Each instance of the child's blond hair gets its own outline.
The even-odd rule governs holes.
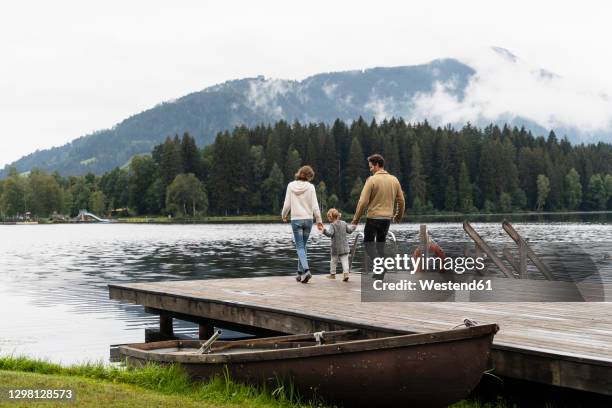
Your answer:
[[[327,217],[335,221],[336,220],[340,219],[340,218],[342,214],[335,208],[330,208],[327,213]]]

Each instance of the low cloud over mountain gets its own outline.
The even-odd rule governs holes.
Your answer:
[[[561,136],[566,135],[572,142],[612,141],[612,103],[607,95],[571,80],[531,65],[502,48],[492,48],[476,57],[437,60],[421,65],[318,74],[300,81],[283,80],[260,77],[229,81],[160,105],[125,120],[112,128],[79,138],[63,146],[36,152],[24,157],[12,164],[21,172],[37,167],[66,174],[100,173],[127,163],[134,154],[147,153],[167,136],[188,132],[194,136],[200,145],[211,143],[218,132],[243,124],[248,126],[280,120],[330,123],[337,118],[351,121],[359,116],[380,121],[392,117],[401,117],[408,121],[428,120],[431,124],[462,126],[467,122],[481,126],[494,122],[526,127],[539,136],[553,129]]]
[[[612,102],[607,95],[599,91],[586,88],[584,84],[573,81],[529,64],[502,48],[493,48],[487,53],[481,54],[476,58],[466,58],[464,62],[476,70],[464,90],[464,99],[455,98],[456,83],[437,81],[433,92],[414,95],[414,107],[409,118],[416,119],[426,117],[434,123],[450,123],[459,124],[468,121],[480,124],[491,122],[507,121],[519,124],[524,123],[533,129],[534,125],[546,130],[553,129],[558,133],[567,135],[573,142],[604,140],[612,142]]]

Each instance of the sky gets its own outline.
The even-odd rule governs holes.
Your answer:
[[[530,67],[541,67],[562,77],[565,81],[544,97],[522,105],[519,90],[532,90],[528,83],[513,88],[516,108],[529,112],[543,103],[552,105],[543,120],[570,118],[576,123],[596,128],[609,125],[612,112],[609,103],[596,102],[579,89],[603,99],[612,94],[612,49],[609,44],[612,33],[612,3],[591,1],[571,2],[549,1],[394,1],[230,1],[105,1],[91,2],[58,0],[51,2],[25,1],[4,3],[0,17],[0,167],[38,149],[60,145],[93,131],[108,128],[128,117],[158,104],[227,80],[260,75],[273,78],[300,79],[323,72],[425,63],[437,58],[452,57],[490,67],[482,57],[491,46],[504,47]],[[430,109],[445,109],[436,114],[468,117],[470,106],[484,101],[481,96],[498,88],[500,81],[518,83],[523,77],[506,72],[505,76],[491,77],[476,84],[470,105],[457,106],[442,87],[434,95],[424,96],[421,105]],[[559,103],[576,97],[572,104]],[[513,98],[507,94],[498,98]]]

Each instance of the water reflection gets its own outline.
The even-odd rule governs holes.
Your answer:
[[[155,326],[156,318],[144,313],[141,307],[108,300],[107,285],[112,282],[125,282],[246,277],[274,275],[293,275],[295,268],[295,255],[289,226],[281,224],[135,225],[93,225],[0,226],[0,353],[22,353],[67,362],[107,358],[109,344],[142,341],[144,328]],[[575,224],[558,222],[542,223],[515,223],[517,230],[532,242],[542,245],[548,242],[612,242],[612,227],[606,223]],[[309,250],[312,271],[327,274],[329,255],[329,240],[313,231]],[[430,231],[439,242],[465,242],[466,236],[459,222],[429,224]],[[474,227],[489,242],[513,244],[498,223],[473,223]],[[411,249],[418,241],[419,224],[402,224],[392,227],[401,246]],[[183,321],[177,325],[176,332],[195,333],[196,327]],[[362,266],[357,261],[354,268],[358,271]]]

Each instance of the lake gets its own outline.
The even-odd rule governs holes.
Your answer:
[[[291,280],[295,269],[295,255],[290,227],[285,224],[210,224],[188,225],[82,224],[61,224],[57,225],[0,225],[0,354],[25,354],[64,363],[98,360],[108,361],[110,344],[144,341],[144,328],[157,327],[157,318],[144,313],[142,307],[109,300],[107,285],[113,282],[122,282],[227,278],[275,275],[285,275]],[[585,222],[547,221],[530,220],[514,223],[516,229],[529,240],[540,244],[562,242],[612,243],[612,227],[610,216],[600,214]],[[316,273],[328,273],[329,239],[313,231],[309,249],[312,271]],[[467,240],[460,223],[431,223],[427,225],[438,242]],[[392,226],[400,246],[411,247],[418,242],[419,224],[405,223]],[[498,223],[474,222],[473,226],[488,242],[511,242]],[[184,322],[175,322],[175,332],[197,334],[197,326]],[[601,269],[610,271],[609,262],[604,262]],[[361,267],[357,261],[356,272]]]

